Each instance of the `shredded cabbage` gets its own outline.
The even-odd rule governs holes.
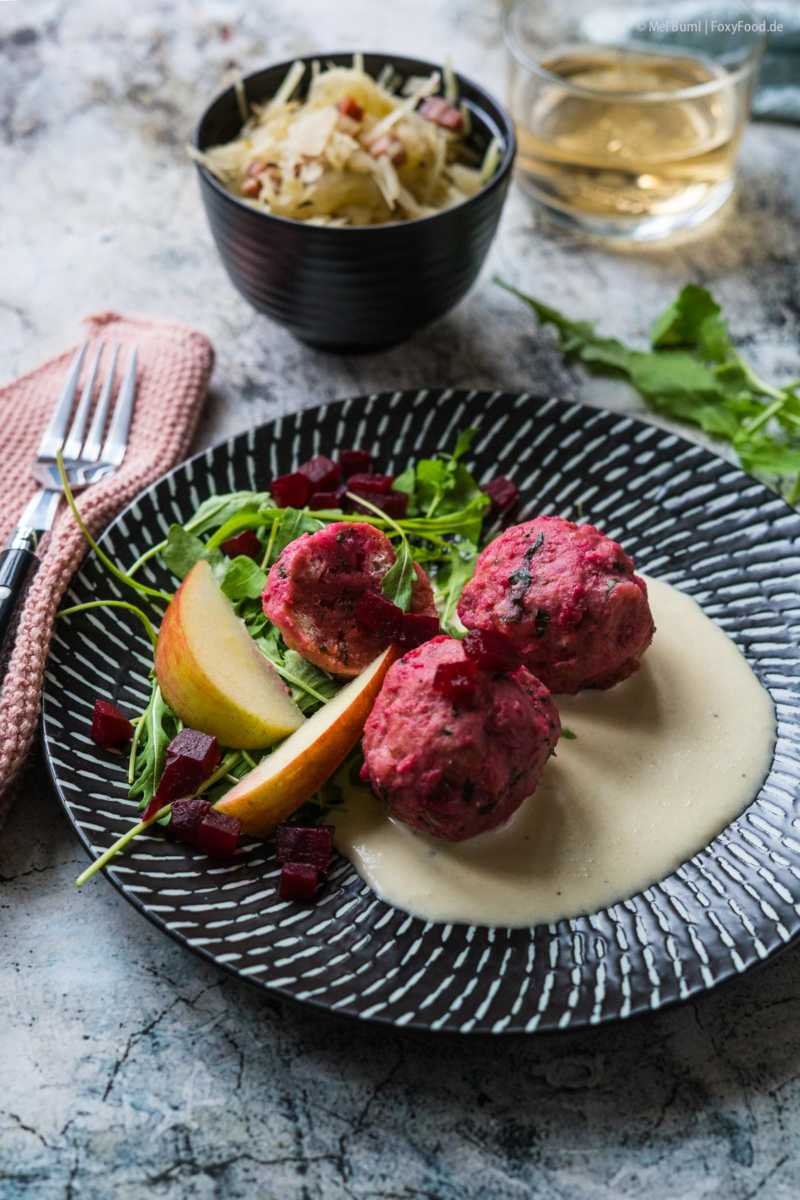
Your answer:
[[[364,71],[363,56],[355,54],[351,68],[312,63],[306,99],[294,98],[306,72],[303,63],[294,63],[269,102],[249,106],[241,83],[236,91],[244,123],[236,139],[203,152],[190,151],[227,189],[258,210],[319,225],[373,225],[423,217],[462,202],[476,193],[496,171],[502,147],[493,139],[480,165],[465,140],[469,130],[469,109],[459,102],[456,78],[449,64],[444,69],[444,96],[440,72],[405,80],[401,95],[394,90],[395,72],[385,67],[376,81]],[[424,107],[428,98],[437,115]]]

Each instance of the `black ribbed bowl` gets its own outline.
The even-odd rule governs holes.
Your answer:
[[[429,217],[382,226],[321,227],[256,211],[224,188],[204,167],[198,165],[201,193],[216,245],[233,285],[256,308],[282,324],[301,340],[331,351],[366,350],[397,343],[450,310],[464,296],[477,277],[496,230],[510,180],[516,145],[513,125],[508,115],[482,88],[462,76],[457,76],[461,98],[472,115],[471,143],[481,154],[495,135],[505,146],[495,175],[480,192],[463,203]],[[242,123],[233,86],[218,96],[205,111],[194,134],[194,146],[202,151],[237,136]],[[430,74],[439,65],[416,59],[371,53],[364,55],[365,70],[374,77],[389,63],[401,77]],[[292,63],[288,60],[244,78],[247,100],[260,102],[274,94]],[[316,54],[300,60],[308,65],[314,60],[350,66],[352,53]]]

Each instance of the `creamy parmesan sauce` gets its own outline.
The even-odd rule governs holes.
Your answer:
[[[577,735],[575,740],[561,740],[537,790],[503,828],[454,845],[418,833],[387,817],[385,807],[364,787],[348,788],[343,808],[335,810],[336,845],[377,893],[395,906],[431,921],[522,927],[594,911],[633,894],[660,879],[703,847],[753,799],[770,766],[775,740],[774,704],[735,645],[703,612],[693,600],[664,582],[647,580],[657,632],[638,673],[613,689],[557,698],[562,724]]]

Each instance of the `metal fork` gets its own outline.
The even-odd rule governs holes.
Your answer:
[[[89,420],[104,347],[101,342],[88,370],[79,402],[73,409],[88,343],[84,343],[75,354],[51,419],[43,436],[32,470],[40,489],[30,500],[0,556],[0,643],[4,636],[21,590],[30,570],[38,561],[34,551],[41,535],[52,528],[63,490],[56,462],[56,453],[62,452],[67,480],[74,493],[116,471],[125,456],[136,388],[137,354],[133,348],[106,430],[106,423],[111,409],[119,347],[113,346],[110,363],[89,424]]]

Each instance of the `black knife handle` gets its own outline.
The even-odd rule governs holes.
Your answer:
[[[18,538],[18,542],[0,553],[0,645],[4,639],[13,614],[29,573],[34,565],[38,564],[38,559],[30,547],[34,538]]]

